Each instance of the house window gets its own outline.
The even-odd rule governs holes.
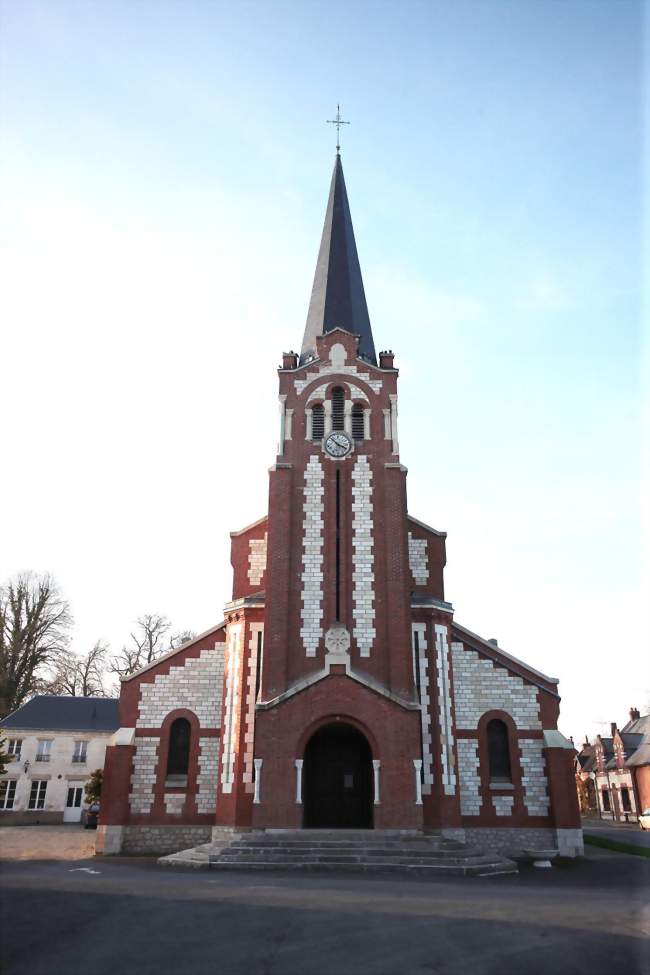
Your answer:
[[[46,791],[47,789],[47,780],[33,780],[31,786],[28,808],[32,810],[44,809]]]
[[[504,722],[498,719],[492,719],[487,726],[488,759],[490,782],[511,782],[511,767],[508,734],[508,730]]]
[[[73,763],[85,763],[87,759],[87,741],[83,741],[79,740],[74,742],[74,750],[72,759]]]
[[[16,780],[2,780],[0,783],[0,809],[4,809],[8,810],[13,809],[17,784]]]
[[[50,762],[52,740],[39,740],[37,748],[36,761],[39,762]]]
[[[335,387],[332,391],[332,429],[335,431],[344,431],[344,426],[345,404],[344,391],[342,387]]]
[[[9,739],[7,752],[10,761],[19,761],[21,756],[21,752],[23,740],[21,739]]]
[[[608,789],[603,789],[601,795],[602,793],[602,800],[603,810],[608,812],[611,811],[610,796]]]
[[[323,439],[324,435],[324,408],[322,404],[317,404],[313,407],[312,414],[312,441],[319,441]]]
[[[184,718],[178,718],[173,723],[170,730],[167,769],[167,776],[187,776],[189,765],[189,755],[191,731],[189,721]]]
[[[361,405],[355,404],[352,411],[352,433],[353,437],[356,441],[360,441],[364,439],[364,410]]]
[[[631,812],[631,807],[630,796],[628,787],[621,787],[620,794],[621,798],[622,808],[624,812]]]

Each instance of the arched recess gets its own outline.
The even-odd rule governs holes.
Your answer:
[[[189,794],[195,793],[197,786],[197,781],[201,732],[199,719],[193,711],[185,708],[178,708],[168,713],[162,723],[160,730],[160,740],[158,752],[158,770],[156,791],[162,797],[163,792],[176,791],[185,791]],[[170,749],[170,741],[172,729],[179,719],[184,719],[189,726],[189,743],[187,773],[183,774],[168,774],[168,760]]]
[[[492,798],[500,796],[513,796],[512,816],[519,819],[527,815],[525,807],[519,744],[517,728],[514,720],[510,714],[502,710],[491,710],[482,715],[477,725],[480,786],[483,802],[483,812],[495,822],[504,823],[505,816],[496,817],[496,808]],[[488,735],[488,725],[495,720],[500,721],[507,729],[507,739],[510,762],[510,781],[491,780]]]
[[[330,721],[320,725],[308,740],[304,749],[303,784],[304,828],[351,829],[369,829],[373,827],[373,763],[370,743],[359,727],[346,721]]]

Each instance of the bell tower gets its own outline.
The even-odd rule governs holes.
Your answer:
[[[284,354],[279,372],[280,434],[277,459],[270,471],[264,623],[264,650],[255,717],[255,755],[263,771],[252,822],[262,825],[295,820],[301,810],[278,812],[278,797],[287,792],[284,778],[304,746],[288,728],[289,712],[302,734],[319,711],[332,714],[380,710],[389,700],[399,711],[399,735],[408,742],[413,756],[419,754],[419,706],[415,689],[411,643],[409,559],[406,496],[406,470],[400,463],[397,423],[397,373],[392,352],[376,353],[360,268],[341,160],[337,153],[301,351]],[[406,821],[414,817],[411,803]]]

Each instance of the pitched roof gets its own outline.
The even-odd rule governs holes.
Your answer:
[[[376,365],[376,355],[354,235],[350,210],[340,156],[337,154],[333,171],[323,230],[302,346],[300,360],[302,364],[316,353],[316,337],[327,333],[338,327],[359,336],[358,355]]]
[[[631,720],[625,725],[621,731],[621,734],[627,733],[638,734],[645,734],[650,735],[650,714],[640,716],[636,720]]]
[[[111,698],[40,695],[34,697],[0,722],[0,727],[8,730],[77,731],[111,732],[119,728],[118,700]]]

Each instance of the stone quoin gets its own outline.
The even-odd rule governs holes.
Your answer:
[[[376,353],[361,274],[341,161],[337,153],[301,351],[283,354],[279,375],[280,431],[277,459],[269,473],[268,514],[230,536],[234,586],[221,623],[121,682],[120,725],[107,751],[98,843],[99,852],[172,851],[209,840],[213,831],[302,827],[428,830],[503,852],[534,846],[577,856],[583,848],[574,782],[572,745],[558,732],[559,684],[458,623],[444,589],[446,534],[410,515],[398,434],[398,377],[393,351]]]

